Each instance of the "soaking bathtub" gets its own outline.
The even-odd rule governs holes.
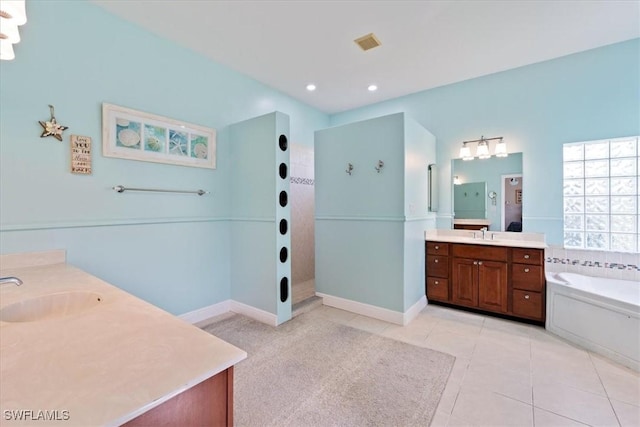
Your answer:
[[[546,329],[563,338],[587,349],[605,356],[636,371],[640,371],[640,283],[631,281],[592,277],[573,273],[547,273]]]

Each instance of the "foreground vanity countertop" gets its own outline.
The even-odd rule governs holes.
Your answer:
[[[199,383],[223,371],[246,358],[246,352],[201,330],[186,322],[83,271],[65,263],[32,267],[1,270],[0,276],[16,276],[23,280],[23,285],[3,284],[0,293],[0,308],[30,298],[71,291],[89,291],[101,295],[101,301],[93,307],[74,315],[26,322],[0,322],[0,425],[64,425],[73,426],[118,425],[130,420]],[[39,411],[58,411],[59,418],[68,413],[68,421],[7,421],[6,411],[16,410]]]
[[[456,243],[513,247],[543,249],[547,247],[544,237],[543,233],[493,232],[489,231],[485,232],[485,239],[481,239],[482,231],[452,230],[437,229],[425,231],[425,241]]]

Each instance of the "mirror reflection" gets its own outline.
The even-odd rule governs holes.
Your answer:
[[[454,228],[477,229],[485,227],[493,231],[522,231],[522,213],[523,199],[522,186],[523,182],[522,167],[522,153],[511,153],[507,158],[492,157],[488,159],[475,159],[471,161],[464,161],[460,159],[454,159],[452,167],[454,182],[452,198],[453,202]]]

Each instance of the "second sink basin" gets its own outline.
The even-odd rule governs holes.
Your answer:
[[[79,313],[94,307],[103,301],[101,295],[92,292],[84,291],[72,291],[69,292],[50,294],[32,298],[14,303],[0,309],[0,321],[9,322],[30,322],[62,317]]]

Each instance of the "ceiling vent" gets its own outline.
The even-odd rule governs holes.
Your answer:
[[[372,49],[381,45],[381,43],[373,33],[371,33],[356,39],[353,41],[364,51]]]

